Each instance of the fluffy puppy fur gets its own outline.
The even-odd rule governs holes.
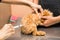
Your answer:
[[[50,11],[45,9],[42,14],[41,12],[39,15],[36,13],[32,13],[27,15],[22,18],[21,23],[23,26],[21,28],[21,32],[25,34],[31,34],[32,32],[32,35],[39,36],[41,36],[47,34],[43,31],[38,31],[37,29],[37,25],[41,25],[44,21],[45,20],[40,18],[41,14],[43,16],[52,16],[52,12],[50,12]]]

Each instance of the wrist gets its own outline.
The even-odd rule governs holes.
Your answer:
[[[59,17],[59,23],[60,21],[60,15]]]
[[[60,16],[57,16],[57,19],[59,23],[60,21]]]

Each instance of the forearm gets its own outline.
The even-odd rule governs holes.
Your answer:
[[[60,16],[57,16],[57,19],[60,23]]]
[[[16,3],[17,4],[22,3],[27,4],[31,6],[37,5],[35,6],[36,8],[37,6],[40,10],[41,6],[34,3],[30,1],[26,0],[10,0],[8,1],[3,1],[1,2],[10,3]],[[39,6],[40,7],[38,7],[38,6]]]
[[[30,5],[35,4],[33,2],[26,0],[10,0],[8,1],[4,1],[2,2],[14,3],[18,4],[19,3],[24,3]]]
[[[59,20],[60,23],[60,16],[58,16]]]
[[[29,5],[33,5],[35,3],[30,2],[32,1],[24,0],[15,0],[15,2],[19,2],[24,3]]]
[[[36,4],[38,4],[38,0],[36,0],[32,1]]]

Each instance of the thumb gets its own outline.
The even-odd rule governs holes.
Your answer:
[[[41,5],[38,5],[39,8],[38,8],[41,13],[43,13],[43,9]]]
[[[48,17],[46,16],[42,16],[42,19],[48,19]]]
[[[38,12],[36,8],[33,8],[34,12],[38,14]]]

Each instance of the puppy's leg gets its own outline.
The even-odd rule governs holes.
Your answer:
[[[44,36],[46,33],[43,31],[37,31],[36,27],[33,32],[33,35],[36,36]]]

